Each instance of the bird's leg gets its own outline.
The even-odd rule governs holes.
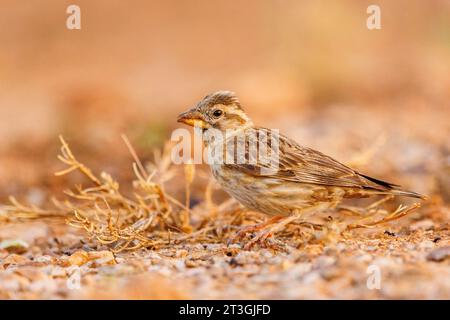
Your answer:
[[[249,233],[251,233],[256,232],[269,226],[286,217],[281,215],[277,215],[273,217],[262,223],[257,224],[243,227],[241,227],[237,233],[228,241],[228,245],[242,239]]]
[[[247,243],[245,244],[244,249],[247,250],[251,249],[256,243],[264,244],[266,240],[274,234],[282,229],[288,224],[300,218],[300,211],[286,217],[282,215],[278,223],[274,222],[269,225],[267,225],[253,238]]]

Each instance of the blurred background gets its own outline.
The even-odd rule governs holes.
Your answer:
[[[235,91],[251,117],[260,125],[279,129],[302,144],[318,149],[346,163],[353,163],[368,174],[404,185],[409,189],[438,196],[446,201],[450,199],[450,2],[446,0],[416,1],[349,1],[247,0],[242,2],[221,0],[142,1],[86,0],[67,1],[43,0],[38,2],[1,0],[0,7],[0,199],[5,199],[8,195],[27,194],[30,201],[38,203],[59,188],[61,178],[55,179],[52,173],[61,167],[56,158],[59,146],[58,134],[63,134],[81,160],[95,169],[101,169],[124,178],[132,178],[131,157],[119,134],[126,133],[143,160],[151,158],[153,149],[162,146],[176,126],[176,115],[190,107],[209,92],[222,89]],[[66,29],[67,8],[71,3],[81,7],[81,30]],[[367,6],[377,3],[381,9],[381,30],[367,30]]]

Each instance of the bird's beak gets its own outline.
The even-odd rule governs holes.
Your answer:
[[[195,108],[183,113],[181,113],[178,117],[177,122],[183,123],[191,126],[203,128],[207,128],[208,126],[207,122],[203,119],[202,114],[195,109]]]

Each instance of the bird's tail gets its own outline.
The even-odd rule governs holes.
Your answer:
[[[400,196],[405,196],[409,197],[418,198],[423,200],[427,200],[429,198],[426,196],[412,191],[404,190],[399,188],[395,188],[391,190],[391,192],[392,194]]]
[[[359,174],[368,180],[386,189],[386,193],[388,193],[399,196],[403,196],[417,198],[424,200],[428,199],[428,197],[424,195],[415,192],[402,189],[399,185],[394,184],[367,176],[362,174]]]

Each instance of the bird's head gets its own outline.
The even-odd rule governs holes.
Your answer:
[[[234,93],[229,91],[219,91],[208,95],[201,100],[195,107],[179,115],[177,121],[183,123],[193,126],[199,127],[205,130],[212,128],[222,131],[231,130],[237,130],[248,127],[253,125],[253,123],[243,110],[238,99]]]

